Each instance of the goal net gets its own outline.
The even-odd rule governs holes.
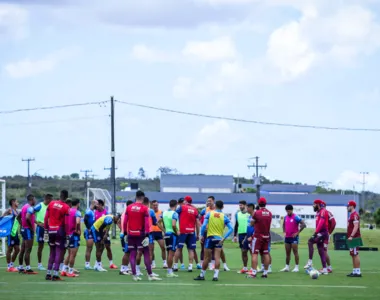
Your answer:
[[[110,213],[115,213],[113,212],[112,211],[112,197],[108,190],[104,189],[96,188],[88,188],[87,193],[87,208],[89,208],[91,200],[102,200],[105,202],[105,206],[106,210]],[[116,212],[119,212],[117,205],[116,206]]]
[[[0,216],[2,216],[6,209],[6,184],[5,180],[1,180],[0,178],[0,195],[1,199],[0,206]],[[0,257],[4,257],[6,253],[6,239],[4,238],[2,238],[0,242]]]

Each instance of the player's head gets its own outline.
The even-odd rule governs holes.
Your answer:
[[[45,194],[44,199],[44,204],[47,205],[53,200],[53,195],[51,194]]]
[[[144,192],[139,190],[139,191],[136,192],[136,202],[141,203],[143,203],[145,197],[145,193]]]
[[[157,212],[159,207],[159,204],[157,200],[152,200],[151,202],[151,206],[154,211]]]
[[[347,211],[351,213],[351,212],[355,211],[356,206],[356,202],[352,200],[348,202],[347,207]]]
[[[223,201],[219,200],[218,199],[215,203],[216,209],[221,210],[223,209],[224,205]]]
[[[326,207],[327,206],[325,201],[322,200],[322,204],[321,207]]]
[[[182,206],[184,203],[184,198],[179,198],[178,203],[179,206]]]
[[[18,200],[14,198],[13,198],[9,200],[9,206],[14,209],[17,209],[19,205]]]
[[[291,216],[293,213],[293,206],[291,204],[287,204],[289,205],[286,205],[285,209],[287,213],[288,216]]]
[[[35,202],[35,198],[34,195],[30,194],[28,195],[27,196],[27,201],[29,205],[34,206],[36,201]]]
[[[323,201],[319,199],[315,199],[317,200],[314,200],[313,205],[314,212],[315,212],[319,211],[322,207],[323,203]]]
[[[66,200],[68,197],[68,191],[66,190],[62,190],[60,193],[60,200],[62,201],[66,201]]]
[[[80,204],[80,200],[76,198],[71,201],[73,209],[74,208],[79,208]]]
[[[68,198],[67,198],[65,202],[71,209],[72,206],[72,199]]]
[[[92,209],[97,209],[98,201],[96,200],[92,200],[90,207]]]
[[[256,205],[255,210],[260,210],[260,209],[259,205]]]
[[[113,218],[113,221],[116,225],[118,222],[121,218],[121,214],[120,213],[116,213]]]
[[[143,201],[143,205],[144,205],[148,207],[149,207],[150,203],[150,201],[148,197],[144,197]]]
[[[102,199],[98,199],[97,201],[98,203],[96,207],[98,211],[102,211],[104,210],[104,206],[105,204],[103,200]]]
[[[261,208],[265,208],[267,203],[266,199],[264,197],[260,197],[262,198],[259,198],[258,202],[258,206]]]
[[[170,200],[169,205],[169,206],[171,210],[175,210],[177,206],[178,203],[177,200],[173,199],[174,200]]]
[[[255,209],[255,205],[253,203],[249,203],[247,206],[247,212],[252,215],[252,213],[253,213]]]
[[[135,202],[131,201],[133,200],[128,200],[126,204],[127,206],[127,207]]]
[[[215,197],[213,196],[209,196],[206,202],[206,207],[213,207],[215,202]]]
[[[192,197],[190,196],[185,196],[184,199],[184,203],[186,204],[190,204],[191,206],[193,199],[192,201]]]
[[[242,210],[242,212],[246,210],[246,208],[247,202],[245,200],[241,200],[240,202],[239,200],[239,208],[241,212]]]

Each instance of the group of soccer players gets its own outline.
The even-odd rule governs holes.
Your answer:
[[[194,262],[201,273],[193,280],[204,280],[207,269],[214,271],[213,281],[218,281],[221,260],[225,271],[229,271],[223,249],[223,242],[234,232],[233,241],[238,242],[241,249],[243,268],[237,273],[246,274],[247,278],[255,278],[259,271],[264,279],[272,272],[270,250],[272,213],[266,208],[267,202],[265,198],[260,198],[257,206],[240,201],[238,211],[235,216],[235,228],[232,227],[230,219],[223,213],[224,201],[217,200],[212,196],[208,197],[205,208],[199,213],[190,196],[170,201],[168,210],[163,212],[159,208],[157,201],[150,201],[142,191],[137,191],[135,201],[128,201],[125,211],[121,214],[112,215],[107,213],[102,200],[94,200],[84,215],[84,235],[86,242],[85,269],[105,272],[102,263],[102,255],[106,248],[110,270],[118,268],[113,262],[109,231],[112,224],[117,224],[120,230],[120,241],[124,253],[119,275],[132,275],[133,280],[140,281],[142,274],[140,266],[142,256],[150,282],[162,279],[151,270],[155,268],[154,242],[159,245],[163,262],[163,268],[167,270],[167,278],[177,278],[178,260],[184,270],[183,247],[187,246],[189,261],[188,271],[192,273]],[[77,277],[79,273],[74,267],[81,236],[81,222],[82,216],[79,210],[79,199],[69,200],[67,190],[62,190],[58,201],[50,194],[45,195],[43,202],[37,204],[33,195],[28,195],[26,204],[18,211],[18,200],[10,199],[10,209],[4,213],[14,217],[13,227],[8,239],[7,261],[8,265],[7,271],[31,274],[38,274],[30,268],[30,257],[35,235],[38,242],[38,270],[45,270],[41,261],[45,241],[49,244],[50,250],[46,276],[46,280],[58,281],[62,280],[60,276]],[[308,242],[310,257],[304,269],[311,269],[315,243],[321,259],[322,268],[319,272],[326,275],[333,271],[327,249],[330,237],[335,228],[336,223],[333,214],[326,209],[326,203],[321,200],[315,200],[313,206],[316,213],[316,230]],[[290,272],[291,251],[295,257],[295,266],[292,272],[299,272],[299,257],[298,253],[299,235],[306,226],[303,220],[293,212],[293,205],[287,205],[283,224],[283,228],[286,256],[286,266],[281,271]],[[349,201],[348,208],[350,215],[348,223],[348,239],[360,238],[359,216],[355,210],[357,204],[353,201]],[[348,277],[361,277],[358,248],[353,248],[349,250],[353,260],[354,270]],[[93,269],[90,260],[94,244],[96,249],[96,262]],[[199,239],[201,246],[200,262],[196,250],[196,246]],[[251,268],[248,269],[248,252],[251,257]],[[18,269],[14,265],[18,255],[19,261]],[[19,227],[22,238],[21,243],[18,235]],[[258,269],[260,253],[261,267]]]

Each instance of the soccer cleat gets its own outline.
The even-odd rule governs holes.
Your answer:
[[[108,267],[111,269],[118,269],[118,267],[114,264],[112,264]]]
[[[236,273],[240,274],[244,274],[248,273],[248,269],[243,269],[245,268],[242,269]]]
[[[156,268],[156,264],[155,263],[151,265],[151,268],[154,269]]]
[[[31,269],[28,270],[25,270],[25,274],[32,275],[34,275],[39,274]]]
[[[79,275],[80,273],[80,271],[75,269],[73,269],[74,273],[75,274]]]
[[[143,276],[143,272],[142,274],[141,271],[136,271],[136,276]]]
[[[199,281],[204,281],[205,279],[205,278],[199,275],[199,277],[198,275],[195,279],[194,277],[194,280]]]
[[[197,264],[196,267],[198,270],[202,269],[202,268],[201,264]]]
[[[25,269],[21,268],[18,269],[19,274],[25,274]]]
[[[120,270],[119,275],[129,275],[131,274],[127,271],[121,271]]]
[[[264,276],[264,274],[260,277],[263,278],[267,278],[269,277],[265,274]]]
[[[162,279],[156,276],[153,276],[153,274],[149,276],[148,277],[149,281],[161,281]]]
[[[176,269],[173,268],[173,272],[178,272],[178,268]]]
[[[73,273],[69,274],[71,273],[67,273],[66,276],[70,278],[75,278],[80,276],[78,275]]]
[[[167,269],[168,267],[167,263],[164,263],[163,265],[163,269]]]
[[[250,273],[252,274],[247,275],[246,278],[251,279],[252,279],[256,278],[256,274]]]
[[[333,270],[328,268],[328,270],[327,268],[328,273],[333,273]]]
[[[224,271],[229,271],[231,270],[227,267],[229,266],[224,266]]]
[[[63,281],[63,279],[62,279],[58,276],[52,276],[52,281]]]
[[[193,269],[189,267],[187,271],[189,272],[193,272]]]
[[[159,275],[155,273],[151,272],[153,273],[149,276],[158,277],[159,277]]]
[[[166,277],[169,278],[175,278],[180,277],[176,274],[172,273],[168,273]]]
[[[298,268],[295,268],[291,271],[295,273],[299,272],[299,269]]]
[[[85,266],[85,270],[93,270],[95,269],[90,266]]]
[[[108,271],[101,266],[100,266],[96,268],[95,271],[102,272],[106,272]]]
[[[50,281],[52,280],[52,275],[48,274],[45,276],[45,280]]]
[[[133,278],[132,279],[135,281],[139,281],[143,280],[139,277],[135,275],[131,277]]]
[[[279,271],[282,272],[289,272],[290,271],[288,267],[286,267],[281,270]]]
[[[212,281],[218,281],[218,277],[213,277]]]
[[[180,268],[183,270],[185,270],[185,265],[183,264],[182,263]]]
[[[67,273],[63,271],[62,270],[61,275],[62,277],[66,277],[67,275]]]
[[[259,270],[258,268],[257,273],[263,273],[264,269],[262,268],[260,269]]]
[[[318,271],[320,274],[321,275],[328,275],[328,271],[325,271],[322,269]]]
[[[39,267],[38,265],[38,270],[41,271],[45,271],[46,270],[41,264]]]
[[[312,264],[307,263],[304,267],[304,269],[308,269],[312,268]]]
[[[363,276],[361,274],[357,274],[351,273],[352,274],[348,274],[347,277],[358,277],[358,278]]]
[[[9,269],[8,267],[7,272],[12,272],[10,273],[15,272],[19,272],[17,268],[13,267],[10,268]]]

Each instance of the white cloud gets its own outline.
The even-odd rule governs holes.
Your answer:
[[[22,38],[26,36],[27,32],[26,26],[28,21],[28,12],[24,9],[15,5],[1,4],[0,2],[0,36],[8,36],[11,38]]]
[[[30,77],[39,75],[43,73],[49,72],[58,66],[58,64],[67,59],[73,56],[78,53],[79,49],[75,48],[67,48],[54,53],[49,55],[44,58],[36,60],[32,60],[28,58],[17,62],[7,64],[4,68],[5,72],[12,78],[18,79]]]
[[[230,37],[222,37],[209,41],[188,41],[181,53],[186,57],[190,57],[204,61],[221,61],[235,58],[237,54],[237,50],[233,41]]]
[[[147,46],[142,44],[138,44],[140,45],[134,45],[132,49],[131,56],[135,59],[142,61],[151,63],[156,62],[173,62],[177,60],[176,55],[168,55],[170,54],[164,52]]]
[[[200,156],[207,155],[211,155],[214,153],[218,153],[226,151],[232,143],[237,142],[241,138],[238,132],[234,132],[227,121],[223,120],[219,120],[209,124],[205,125],[199,132],[195,137],[193,142],[187,147],[186,152],[187,154],[200,155]]]
[[[185,98],[189,97],[191,92],[192,92],[192,87],[193,81],[191,78],[185,77],[178,77],[175,83],[172,91],[173,97],[178,98]]]
[[[340,174],[338,178],[334,182],[334,188],[341,189],[348,189],[352,190],[355,186],[355,191],[361,191],[362,187],[363,178],[363,174],[358,173],[360,172],[355,172],[351,170],[346,170]],[[366,186],[366,190],[377,191],[379,190],[380,182],[380,175],[373,172],[368,172],[370,173],[365,175]]]

